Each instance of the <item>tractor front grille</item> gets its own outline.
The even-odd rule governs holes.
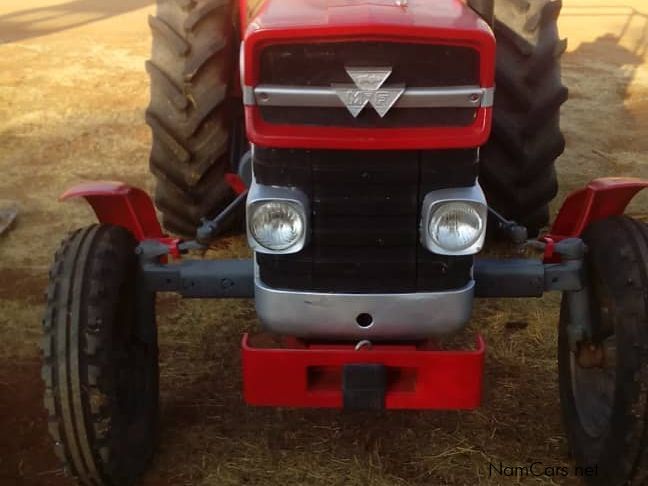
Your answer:
[[[471,48],[459,46],[367,41],[363,42],[326,42],[306,44],[286,44],[272,45],[263,49],[260,60],[260,84],[304,86],[329,86],[334,83],[346,83],[351,82],[344,69],[348,66],[390,66],[393,70],[388,80],[389,84],[403,84],[410,88],[421,87],[441,87],[479,85],[479,52]]]
[[[470,126],[476,119],[476,108],[436,108],[432,109],[410,108],[393,109],[386,117],[381,117],[372,109],[365,109],[356,117],[352,117],[345,109],[325,107],[273,107],[261,106],[260,111],[264,121],[276,124],[281,124],[315,126],[327,126],[365,128],[398,128],[437,127],[456,126],[461,127]]]
[[[263,49],[260,56],[260,85],[310,88],[314,87],[327,88],[337,84],[354,86],[346,71],[346,67],[391,67],[392,73],[384,83],[385,87],[399,85],[408,88],[453,88],[471,86],[480,87],[480,59],[478,51],[469,47],[427,44],[410,44],[393,42],[358,41],[354,42],[325,42],[306,44],[286,44],[272,45]],[[448,106],[431,108],[413,107],[394,107],[384,118],[368,106],[355,118],[344,107],[286,106],[265,106],[261,104],[259,108],[262,117],[267,123],[326,127],[367,128],[464,127],[475,123],[477,107]]]
[[[427,192],[441,188],[470,186],[475,183],[477,153],[475,149],[434,151],[354,151],[267,149],[256,147],[254,154],[254,170],[257,184],[299,187],[311,200],[311,241],[300,253],[289,255],[256,254],[261,280],[271,288],[304,291],[358,293],[390,293],[436,291],[463,287],[469,282],[473,257],[449,257],[429,253],[419,242],[420,203]]]

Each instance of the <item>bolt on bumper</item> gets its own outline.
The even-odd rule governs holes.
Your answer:
[[[243,387],[245,400],[249,405],[267,406],[371,409],[474,409],[480,406],[485,345],[481,335],[477,337],[474,350],[440,350],[429,342],[419,345],[376,344],[357,350],[354,344],[315,344],[288,338],[271,346],[254,344],[264,340],[258,336],[253,337],[245,334],[242,341]]]

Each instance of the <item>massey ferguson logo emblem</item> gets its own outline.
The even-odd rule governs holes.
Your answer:
[[[354,82],[356,86],[343,84],[334,84],[332,85],[337,95],[347,108],[354,118],[360,114],[367,104],[370,104],[381,117],[385,116],[401,96],[405,90],[404,85],[399,85],[387,87],[383,87],[383,85],[392,72],[392,68],[360,68],[346,67],[346,72]]]

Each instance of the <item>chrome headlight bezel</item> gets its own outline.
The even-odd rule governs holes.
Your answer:
[[[272,254],[290,254],[299,252],[306,246],[310,232],[309,209],[308,199],[304,193],[297,189],[285,187],[264,186],[253,182],[248,193],[246,204],[246,228],[248,244],[253,251],[261,253]],[[281,249],[272,249],[265,246],[255,239],[250,225],[254,214],[263,206],[270,203],[285,204],[293,210],[297,212],[302,222],[302,233],[294,243],[288,247]]]
[[[424,198],[419,231],[421,244],[428,250],[436,254],[454,256],[472,255],[478,253],[483,248],[486,232],[488,209],[485,196],[478,183],[471,187],[442,189],[428,193]],[[470,206],[477,214],[481,221],[481,228],[478,237],[468,246],[459,250],[448,249],[437,243],[430,233],[429,226],[432,218],[439,209],[455,204],[464,204]]]

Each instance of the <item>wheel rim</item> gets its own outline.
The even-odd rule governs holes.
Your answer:
[[[604,363],[597,366],[582,366],[579,362],[577,352],[571,351],[570,355],[571,383],[575,406],[581,424],[586,433],[593,438],[601,437],[609,428],[614,402],[616,375],[616,369],[612,366],[608,366]],[[615,344],[615,339],[613,335],[605,340],[605,348]]]

